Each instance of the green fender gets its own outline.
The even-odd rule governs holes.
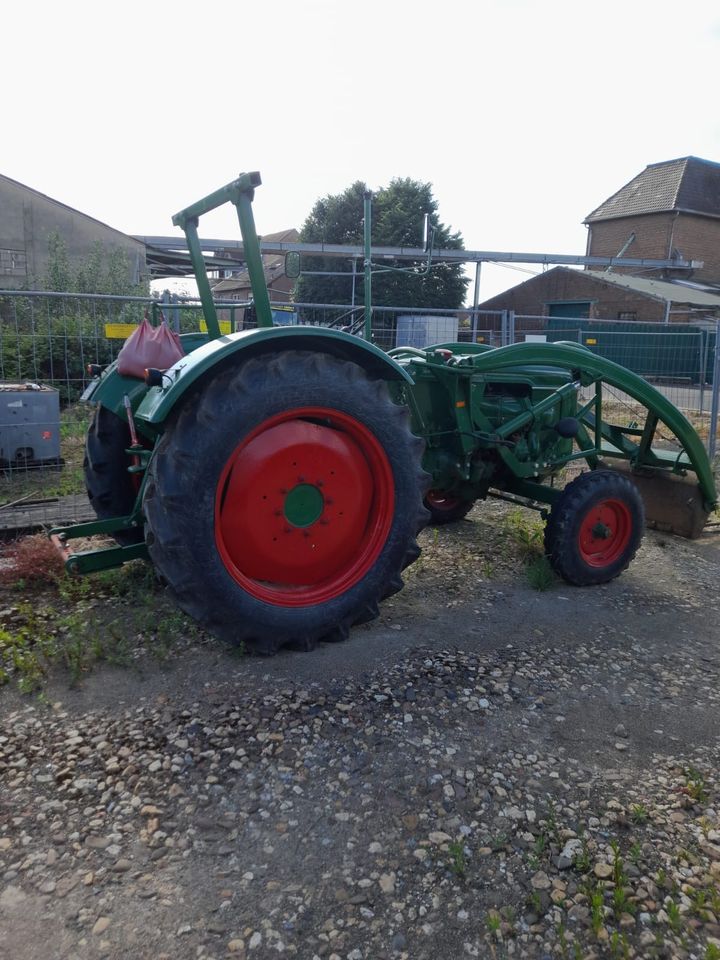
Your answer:
[[[135,414],[137,420],[154,425],[162,424],[190,387],[220,364],[225,364],[229,361],[239,363],[256,356],[288,350],[305,350],[332,355],[356,363],[377,379],[413,381],[406,371],[377,346],[345,332],[309,326],[291,326],[287,327],[260,328],[223,336],[208,342],[181,359],[164,374],[163,386],[150,389]]]
[[[576,345],[567,343],[522,343],[501,347],[473,357],[473,367],[480,372],[487,372],[524,365],[540,365],[562,367],[577,373],[590,382],[600,380],[626,393],[642,404],[668,426],[679,440],[697,477],[699,487],[706,502],[712,508],[718,501],[711,465],[706,451],[696,431],[686,417],[661,393],[641,377],[624,367]]]

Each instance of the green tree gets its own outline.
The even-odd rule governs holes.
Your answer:
[[[462,237],[439,221],[437,201],[433,197],[431,184],[407,178],[395,178],[389,185],[374,192],[372,210],[372,246],[400,246],[421,247],[424,215],[428,213],[430,226],[434,229],[434,249],[463,249]],[[425,262],[383,261],[382,267],[415,268],[416,272],[381,272],[373,275],[373,302],[378,305],[455,309],[463,306],[467,281],[461,264],[434,264],[426,276],[421,275]],[[301,229],[300,240],[307,243],[321,242],[358,245],[363,243],[363,197],[368,187],[361,181],[356,181],[342,193],[318,199]],[[340,271],[349,273],[347,277],[301,276],[296,293],[297,301],[320,303],[350,303],[352,294],[351,263],[342,259],[303,256],[302,267],[304,271]],[[358,267],[355,302],[363,304],[362,263]]]

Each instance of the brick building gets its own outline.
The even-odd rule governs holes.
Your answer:
[[[536,316],[571,316],[621,320],[686,322],[720,316],[720,164],[692,156],[650,165],[588,215],[584,222],[588,228],[587,255],[593,256],[696,260],[703,261],[703,267],[692,272],[673,268],[632,274],[632,268],[613,267],[610,271],[556,267],[481,304],[483,310],[511,309],[520,314]]]

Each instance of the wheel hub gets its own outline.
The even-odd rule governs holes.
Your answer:
[[[598,567],[608,566],[616,562],[622,554],[630,540],[632,533],[632,520],[628,507],[623,501],[614,498],[602,500],[593,505],[583,519],[580,526],[578,544],[581,557],[589,566]]]
[[[305,483],[299,483],[286,496],[284,506],[284,515],[287,521],[293,526],[300,528],[312,526],[322,515],[325,507],[325,501],[323,495],[318,486]]]

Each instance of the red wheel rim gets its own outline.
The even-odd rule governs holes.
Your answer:
[[[426,493],[426,500],[429,506],[436,511],[440,512],[445,511],[450,511],[456,508],[461,502],[460,497],[449,496],[442,491],[431,489]]]
[[[630,510],[624,502],[614,499],[605,499],[592,506],[582,520],[578,538],[579,549],[582,560],[591,567],[610,566],[619,559],[627,547],[631,539],[633,524]]]
[[[307,606],[332,600],[347,591],[372,568],[386,542],[394,514],[394,482],[391,466],[381,444],[368,428],[346,413],[318,406],[289,410],[265,420],[236,447],[225,466],[218,482],[215,504],[216,545],[226,568],[236,582],[254,598],[280,606]]]

